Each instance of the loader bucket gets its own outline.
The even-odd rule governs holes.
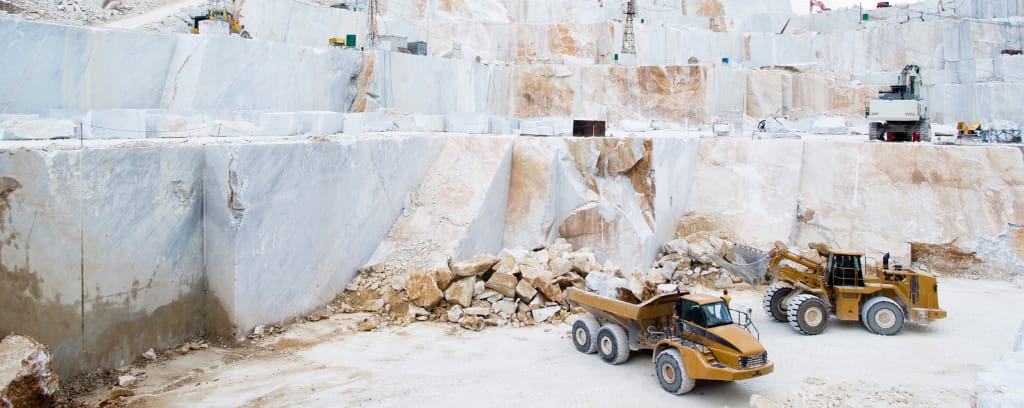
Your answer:
[[[708,255],[716,265],[739,277],[749,284],[759,284],[764,282],[768,271],[769,261],[769,254],[759,249],[739,244],[734,244],[734,250],[736,262],[731,262],[721,257],[713,255]]]

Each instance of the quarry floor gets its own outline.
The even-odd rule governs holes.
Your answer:
[[[692,393],[677,397],[660,390],[647,352],[634,352],[630,360],[621,366],[610,366],[595,356],[576,353],[568,337],[570,325],[562,323],[522,328],[488,328],[478,333],[439,323],[421,323],[369,332],[354,332],[361,314],[338,314],[327,320],[292,325],[285,333],[263,338],[244,348],[213,347],[134,369],[146,373],[127,406],[409,406],[452,406],[470,403],[496,407],[529,405],[534,406],[665,406],[682,403],[699,407],[746,406],[764,397],[782,406],[885,407],[914,406],[970,406],[975,376],[1011,350],[1014,333],[1024,317],[1024,291],[1003,281],[940,279],[940,300],[950,317],[927,326],[908,325],[898,336],[886,337],[869,334],[859,323],[834,321],[825,333],[818,336],[800,336],[786,324],[771,322],[761,310],[762,287],[733,291],[733,308],[752,308],[761,339],[777,369],[766,377],[735,383],[699,382]],[[100,390],[85,399],[95,403],[104,399],[109,390]]]

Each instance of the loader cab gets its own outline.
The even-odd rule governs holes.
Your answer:
[[[864,287],[863,270],[863,254],[856,252],[852,252],[834,251],[829,253],[827,268],[827,285],[834,287],[836,286],[859,287]]]

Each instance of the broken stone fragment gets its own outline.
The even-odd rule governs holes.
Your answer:
[[[486,288],[491,289],[503,295],[503,296],[511,298],[515,296],[515,290],[519,280],[513,275],[500,272],[495,272],[486,283]]]
[[[531,282],[534,287],[546,297],[552,301],[559,303],[562,303],[564,299],[561,289],[557,286],[541,279],[536,278]]]
[[[143,353],[142,356],[143,357],[148,360],[153,361],[157,360],[158,357],[156,353],[153,348],[150,348],[150,349]]]
[[[462,307],[458,305],[454,305],[448,310],[447,314],[447,318],[449,322],[458,322],[463,315],[463,311]]]
[[[577,273],[584,277],[592,271],[600,270],[600,266],[596,259],[596,257],[593,253],[578,251],[569,255],[572,266],[571,267],[572,271]]]
[[[316,322],[330,317],[330,311],[325,307],[319,307],[314,311],[306,317],[307,321]]]
[[[519,281],[516,287],[515,292],[518,297],[526,302],[528,302],[534,298],[538,291],[525,279]]]
[[[558,306],[552,306],[550,307],[540,308],[533,311],[532,313],[534,321],[539,323],[543,322],[547,320],[553,316],[562,309]]]
[[[546,281],[550,280],[554,278],[553,274],[548,270],[538,268],[532,265],[524,264],[519,266],[520,271],[523,279],[531,282],[535,279],[540,279]]]
[[[58,377],[53,371],[52,367],[50,350],[30,337],[11,334],[0,341],[0,406],[5,407],[48,407],[54,405],[54,395],[59,389]]]
[[[504,318],[508,318],[514,315],[517,309],[517,302],[510,300],[503,300],[493,304],[493,308],[496,313]]]
[[[133,396],[136,393],[132,389],[119,386],[113,386],[109,394],[109,398],[116,398]]]
[[[117,382],[118,386],[123,387],[134,387],[139,381],[138,377],[130,375],[125,375],[121,376],[118,376],[118,380]]]
[[[357,325],[357,330],[361,332],[371,331],[376,329],[380,324],[379,320],[375,317],[368,317],[359,321]]]
[[[434,278],[436,282],[439,289],[443,290],[447,289],[453,280],[455,276],[453,272],[445,266],[446,267],[440,267],[433,270]]]
[[[572,244],[568,242],[565,238],[560,237],[552,244],[547,247],[548,256],[550,260],[561,259],[564,255],[573,251]]]
[[[176,348],[175,351],[179,353],[180,354],[187,354],[191,349],[188,343],[186,343]]]
[[[485,282],[482,280],[477,280],[474,285],[474,289],[473,293],[475,297],[476,296],[482,294],[485,290]]]
[[[453,262],[450,258],[448,264],[449,268],[456,276],[463,277],[467,277],[476,276],[487,271],[500,260],[497,257],[488,255],[481,256],[459,262]]]
[[[426,308],[431,308],[437,305],[444,296],[442,291],[438,288],[432,272],[427,272],[420,269],[417,269],[410,272],[406,286],[406,291],[411,302],[418,306]]]
[[[555,259],[550,259],[549,266],[553,276],[557,277],[570,273],[573,269],[573,263],[567,259],[557,258]]]
[[[714,283],[714,287],[717,289],[727,289],[731,288],[735,286],[730,275],[726,273],[721,273]]]
[[[385,303],[383,299],[370,299],[365,302],[362,308],[363,311],[368,312],[375,312],[373,313],[379,312],[384,309]]]
[[[449,304],[456,304],[465,307],[470,307],[473,299],[474,291],[476,282],[476,278],[471,276],[471,277],[462,278],[454,282],[445,290],[444,294],[445,298]]]
[[[554,284],[556,284],[559,288],[564,289],[570,286],[585,290],[586,286],[583,278],[572,272],[566,274],[555,279]]]
[[[464,309],[463,313],[467,315],[482,316],[486,316],[490,314],[489,308],[479,307],[471,307]]]
[[[460,327],[471,330],[478,331],[483,330],[485,323],[484,318],[477,316],[466,315],[459,319],[458,323]]]

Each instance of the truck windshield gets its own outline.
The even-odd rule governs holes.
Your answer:
[[[733,323],[729,310],[725,302],[719,302],[702,305],[702,309],[704,313],[706,322],[707,323],[706,327],[709,328],[725,325]]]

